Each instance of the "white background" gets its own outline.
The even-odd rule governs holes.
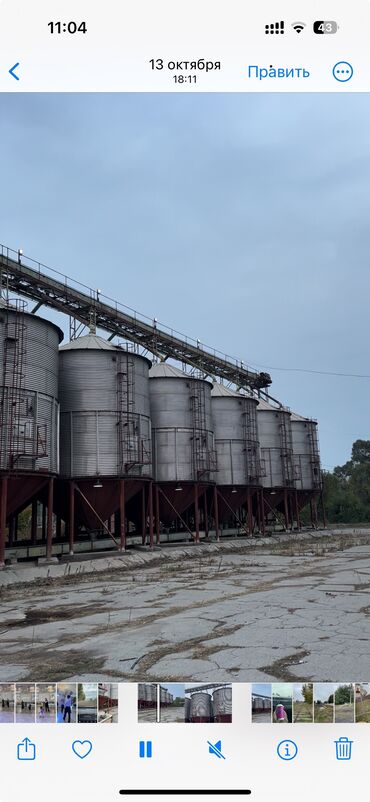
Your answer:
[[[104,0],[0,0],[0,92],[27,91],[183,91],[217,92],[222,91],[368,91],[370,87],[370,57],[369,52],[370,0],[345,1],[341,0],[312,0],[298,3],[294,0],[249,3],[244,0],[190,0],[180,3],[169,0]],[[197,71],[197,84],[175,84],[173,75],[182,73],[178,70],[152,71],[148,61],[153,58],[161,58],[165,61],[196,61],[200,59],[223,62],[221,71]],[[310,71],[310,79],[280,79],[251,80],[247,78],[249,64],[265,66],[304,67]],[[47,24],[51,21],[87,21],[88,34],[50,34]],[[352,62],[355,76],[346,84],[337,83],[331,72],[335,63],[344,60]],[[340,28],[337,34],[320,36],[313,33],[312,26],[315,19],[337,20]],[[285,36],[265,36],[264,25],[281,19],[286,20]],[[307,26],[301,34],[295,33],[290,24],[297,21],[306,22]],[[20,63],[17,81],[9,75],[9,70],[16,62]]]
[[[250,723],[250,685],[233,683],[233,724],[137,724],[137,685],[120,685],[120,725],[0,725],[1,774],[0,802],[32,802],[90,800],[94,802],[106,802],[127,798],[119,795],[119,788],[251,788],[252,796],[243,798],[265,802],[280,800],[327,802],[350,800],[354,802],[370,802],[368,766],[370,747],[370,725],[311,725],[268,725]],[[28,736],[37,744],[37,759],[33,762],[18,762],[16,754],[16,743]],[[300,749],[293,762],[284,763],[276,754],[277,743],[284,738],[294,739]],[[343,735],[354,741],[351,762],[337,762],[334,741]],[[71,745],[75,738],[83,741],[85,737],[93,742],[93,751],[82,761],[72,752]],[[139,740],[153,740],[153,759],[139,759]],[[221,739],[225,761],[209,754],[207,739],[214,743]]]

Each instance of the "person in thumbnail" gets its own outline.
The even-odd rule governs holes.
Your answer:
[[[288,721],[288,717],[285,709],[283,704],[280,703],[276,706],[273,717],[274,718],[274,722],[281,723],[287,723]]]
[[[50,712],[48,699],[46,698],[45,697],[44,704],[44,708],[46,713],[48,713]]]
[[[65,723],[67,718],[68,719],[68,723],[71,723],[71,717],[72,699],[70,694],[67,694],[66,699],[65,697],[64,704],[63,720]]]
[[[40,706],[39,715],[40,719],[44,719],[45,717],[45,709],[42,703]]]

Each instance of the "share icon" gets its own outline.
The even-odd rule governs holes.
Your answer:
[[[214,744],[213,745],[210,741],[206,741],[209,746],[209,753],[216,755],[219,758],[226,759],[221,750],[222,748],[221,744],[221,740],[219,740],[219,741]]]

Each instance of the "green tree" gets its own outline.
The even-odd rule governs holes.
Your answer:
[[[302,686],[302,694],[306,703],[312,705],[313,697],[313,685],[308,683],[307,683]]]
[[[366,523],[370,521],[370,440],[356,440],[352,447],[351,459],[342,466],[337,466],[332,473],[323,471],[323,496],[328,519],[332,523]]]
[[[338,688],[335,693],[335,705],[347,704],[353,702],[353,689],[351,685],[343,685]]]

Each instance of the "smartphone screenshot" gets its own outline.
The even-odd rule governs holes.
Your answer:
[[[370,109],[369,0],[276,2],[128,0],[0,0],[0,802],[40,802],[190,799],[249,799],[259,802],[370,802],[370,429],[369,308]]]

